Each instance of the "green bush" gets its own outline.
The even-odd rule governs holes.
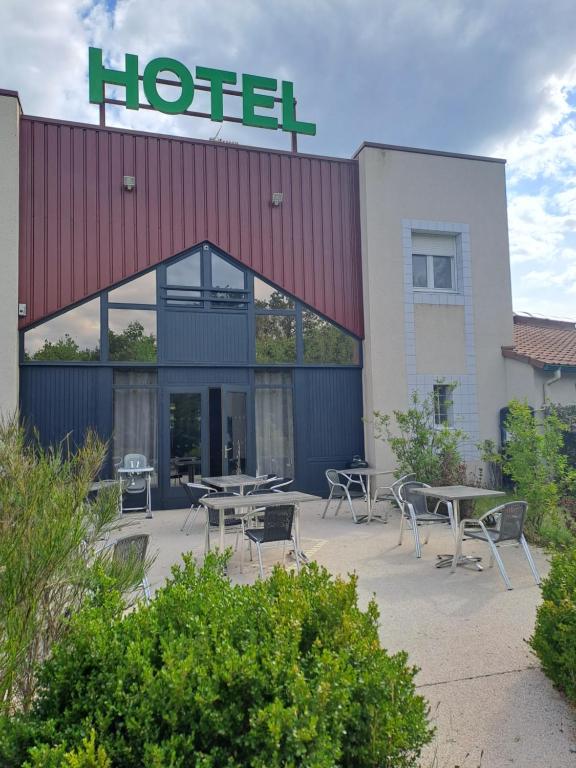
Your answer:
[[[359,610],[355,576],[344,582],[312,564],[297,577],[278,567],[269,579],[250,586],[233,586],[222,574],[225,559],[211,556],[200,570],[187,555],[184,568],[174,568],[172,578],[151,603],[125,615],[119,598],[111,592],[102,603],[75,616],[69,632],[42,669],[39,694],[31,711],[7,722],[0,731],[0,764],[6,768],[20,767],[32,748],[45,745],[75,749],[93,730],[114,768],[170,767],[227,768],[351,767],[406,768],[416,765],[421,748],[432,738],[425,700],[414,692],[415,669],[407,665],[406,653],[388,654],[378,643],[378,610],[373,600],[365,611]]]
[[[545,674],[576,704],[576,548],[568,551],[556,554],[553,558],[549,575],[544,581],[542,587],[543,603],[538,607],[535,631],[529,642],[539,658]]]
[[[536,419],[527,403],[513,400],[509,403],[509,414],[505,424],[509,436],[504,455],[504,469],[514,482],[516,495],[528,502],[527,532],[532,539],[544,544],[550,543],[544,535],[547,530],[557,531],[562,497],[573,494],[576,481],[576,472],[570,467],[563,449],[563,436],[566,428],[551,405],[542,418]],[[552,541],[556,538],[554,533]]]

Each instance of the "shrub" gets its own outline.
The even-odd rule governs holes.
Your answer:
[[[463,431],[444,425],[435,425],[435,406],[433,393],[423,399],[413,391],[410,407],[405,411],[393,410],[394,426],[390,415],[376,411],[374,415],[375,437],[386,440],[390,446],[397,460],[396,476],[414,473],[417,480],[434,486],[460,484],[466,481],[466,466],[460,455],[460,444],[468,437]]]
[[[28,707],[33,698],[36,684],[36,665],[49,655],[53,643],[61,637],[66,628],[69,615],[76,612],[106,574],[113,576],[112,584],[128,589],[142,580],[142,567],[133,563],[120,567],[112,563],[108,552],[95,553],[97,541],[115,526],[118,502],[116,489],[100,493],[94,502],[88,502],[89,489],[105,457],[106,447],[94,434],[88,434],[84,444],[74,453],[69,453],[65,444],[45,451],[34,441],[29,441],[15,418],[0,425],[0,712]]]
[[[557,518],[562,496],[573,492],[576,473],[569,466],[567,458],[563,450],[563,435],[565,427],[552,407],[538,422],[527,404],[512,400],[509,405],[509,414],[505,425],[509,436],[504,455],[504,471],[510,475],[514,483],[516,494],[529,503],[527,529],[530,536],[537,539],[541,538],[543,523],[553,526]]]
[[[150,604],[125,615],[120,599],[109,593],[100,605],[88,608],[72,620],[72,627],[41,672],[41,689],[31,712],[5,725],[0,744],[0,763],[7,768],[21,764],[31,747],[58,746],[73,749],[94,729],[113,767],[197,766],[203,768],[275,768],[305,765],[309,768],[406,767],[415,766],[422,746],[432,738],[424,699],[414,693],[414,668],[408,666],[405,652],[390,655],[379,646],[376,602],[372,601],[365,612],[358,608],[355,576],[344,582],[312,564],[297,577],[277,567],[270,578],[250,586],[233,586],[222,574],[225,559],[211,555],[199,570],[188,555],[183,568],[174,567],[172,578]]]
[[[564,691],[570,700],[576,703],[576,547],[553,556],[550,573],[542,585],[543,601],[538,609],[534,634],[530,640],[531,645],[539,658],[545,673],[560,689]]]

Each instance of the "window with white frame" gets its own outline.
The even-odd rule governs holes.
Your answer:
[[[434,420],[436,426],[453,426],[453,402],[452,400],[453,386],[449,384],[435,384],[433,389],[434,399]]]
[[[441,291],[456,291],[456,237],[452,235],[439,235],[419,233],[412,233],[412,276],[414,289]]]

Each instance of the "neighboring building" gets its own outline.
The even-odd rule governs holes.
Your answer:
[[[352,159],[322,157],[70,123],[21,114],[16,93],[0,91],[0,144],[3,160],[0,176],[0,315],[4,332],[0,346],[0,407],[9,412],[17,406],[47,444],[66,437],[78,442],[90,426],[111,442],[107,473],[125,452],[143,452],[155,466],[155,505],[170,506],[183,503],[178,480],[242,470],[294,475],[296,488],[325,492],[324,470],[346,467],[354,454],[363,454],[381,468],[394,466],[386,444],[373,438],[371,413],[405,408],[414,389],[425,395],[438,386],[438,421],[461,426],[471,437],[464,450],[469,461],[477,459],[476,442],[499,435],[499,411],[510,398],[510,362],[500,350],[513,344],[504,160],[365,143]],[[442,388],[451,383],[459,385],[451,399]]]
[[[508,394],[509,398],[525,399],[537,411],[547,402],[563,405],[576,405],[576,323],[514,314],[514,337],[512,346],[503,346],[502,351],[505,361]]]

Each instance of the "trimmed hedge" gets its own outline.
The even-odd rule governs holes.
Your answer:
[[[222,574],[225,559],[214,556],[199,570],[188,555],[183,568],[174,568],[172,579],[150,604],[124,616],[119,597],[108,594],[101,605],[90,607],[72,619],[70,631],[41,671],[40,695],[30,713],[3,723],[0,733],[0,764],[6,768],[20,767],[31,754],[30,748],[76,750],[96,733],[96,742],[112,768],[189,768],[286,768],[301,766],[308,768],[407,768],[416,766],[421,749],[432,737],[425,700],[414,692],[415,668],[408,666],[406,653],[389,654],[379,646],[378,611],[373,600],[364,612],[358,606],[355,576],[346,581],[333,578],[324,570],[312,564],[296,576],[277,567],[270,578],[250,586],[233,586]]]
[[[539,658],[545,673],[567,696],[572,702],[576,703],[576,548],[555,555],[552,560],[550,573],[542,585],[543,603],[538,607],[535,631],[529,642]]]

